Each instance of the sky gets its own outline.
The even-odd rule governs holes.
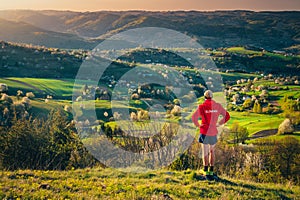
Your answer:
[[[148,10],[152,11],[181,10],[200,10],[204,11],[223,10],[242,10],[267,11],[290,10],[300,10],[300,0],[0,0],[0,10],[13,9],[22,9],[45,10],[61,10],[84,11],[118,10]]]

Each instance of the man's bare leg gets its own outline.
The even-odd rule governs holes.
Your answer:
[[[215,160],[215,145],[209,145],[209,159],[210,171],[214,172],[213,171]]]
[[[204,171],[208,171],[207,170],[209,163],[209,159],[210,161],[209,157],[210,153],[209,154],[210,149],[208,144],[202,144],[202,156],[204,168]]]

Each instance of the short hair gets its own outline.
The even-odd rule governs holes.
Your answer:
[[[211,90],[208,90],[204,92],[204,97],[207,99],[212,99],[213,98],[213,94]]]

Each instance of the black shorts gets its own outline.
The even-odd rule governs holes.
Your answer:
[[[202,134],[200,134],[199,139],[198,141],[203,144],[207,144],[214,145],[217,143],[217,136],[209,136]]]

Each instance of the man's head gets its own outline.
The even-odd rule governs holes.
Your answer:
[[[204,92],[204,95],[205,99],[212,99],[213,98],[213,94],[211,90],[208,90]]]

